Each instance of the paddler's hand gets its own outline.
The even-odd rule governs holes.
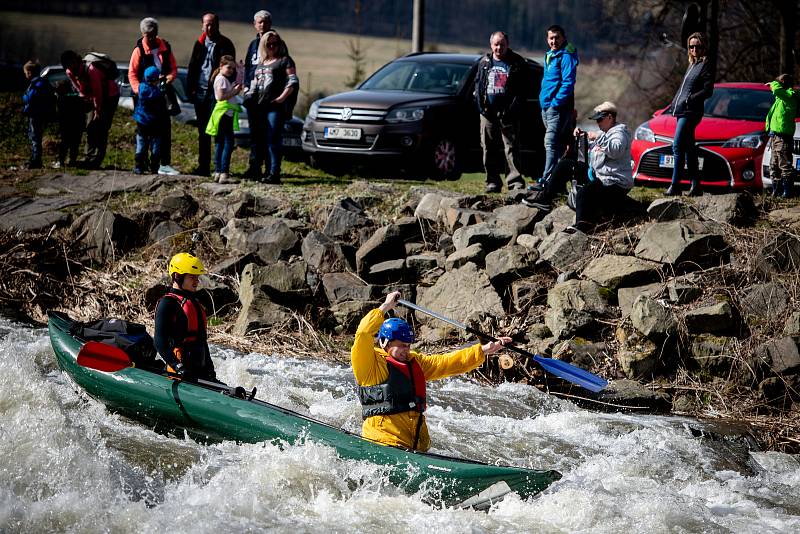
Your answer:
[[[507,336],[499,337],[497,341],[492,341],[481,346],[485,355],[490,355],[495,353],[502,349],[505,345],[512,342],[511,338]]]
[[[184,374],[184,367],[182,363],[178,363],[174,368],[174,374],[180,378],[183,378]]]
[[[384,314],[388,311],[394,308],[398,304],[397,300],[401,298],[401,294],[398,290],[387,294],[385,301],[379,308]]]

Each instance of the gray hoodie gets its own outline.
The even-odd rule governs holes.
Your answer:
[[[590,148],[589,153],[590,164],[597,178],[601,180],[605,186],[616,185],[625,189],[631,189],[634,183],[632,174],[631,159],[631,136],[630,132],[625,124],[618,123],[602,134],[596,139]]]

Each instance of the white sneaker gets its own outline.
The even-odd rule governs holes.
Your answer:
[[[178,175],[181,173],[180,172],[171,166],[167,165],[161,165],[158,170],[158,174],[161,175]]]
[[[57,161],[56,161],[51,164],[53,169],[60,169],[62,166],[61,162]]]
[[[218,183],[223,184],[238,184],[239,180],[233,177],[231,177],[228,173],[224,173],[224,172],[219,174],[219,176]]]

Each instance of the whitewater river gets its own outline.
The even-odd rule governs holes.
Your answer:
[[[728,532],[777,533],[800,532],[800,468],[795,457],[773,453],[748,454],[742,447],[724,440],[693,437],[690,427],[701,428],[700,423],[680,418],[592,413],[519,384],[490,388],[461,378],[431,384],[429,423],[435,452],[527,467],[560,470],[564,478],[534,499],[522,500],[513,494],[487,511],[436,508],[425,503],[424,495],[406,495],[388,484],[372,464],[339,459],[331,448],[312,443],[281,448],[272,444],[200,444],[185,438],[158,434],[147,427],[107,412],[103,406],[76,390],[56,366],[46,330],[16,325],[0,318],[0,532],[282,532],[469,533],[492,532]],[[258,397],[350,430],[360,428],[360,413],[349,368],[318,362],[279,358],[212,348],[219,376],[228,383],[258,387]]]

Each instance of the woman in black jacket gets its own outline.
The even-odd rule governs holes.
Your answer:
[[[687,43],[689,65],[678,92],[667,111],[677,118],[677,124],[673,144],[674,163],[672,181],[665,194],[669,196],[681,194],[681,179],[686,165],[691,185],[688,194],[694,196],[702,194],[698,172],[698,157],[695,142],[695,129],[704,115],[704,103],[713,93],[715,74],[715,61],[708,53],[708,42],[704,33],[696,32],[689,36]]]

